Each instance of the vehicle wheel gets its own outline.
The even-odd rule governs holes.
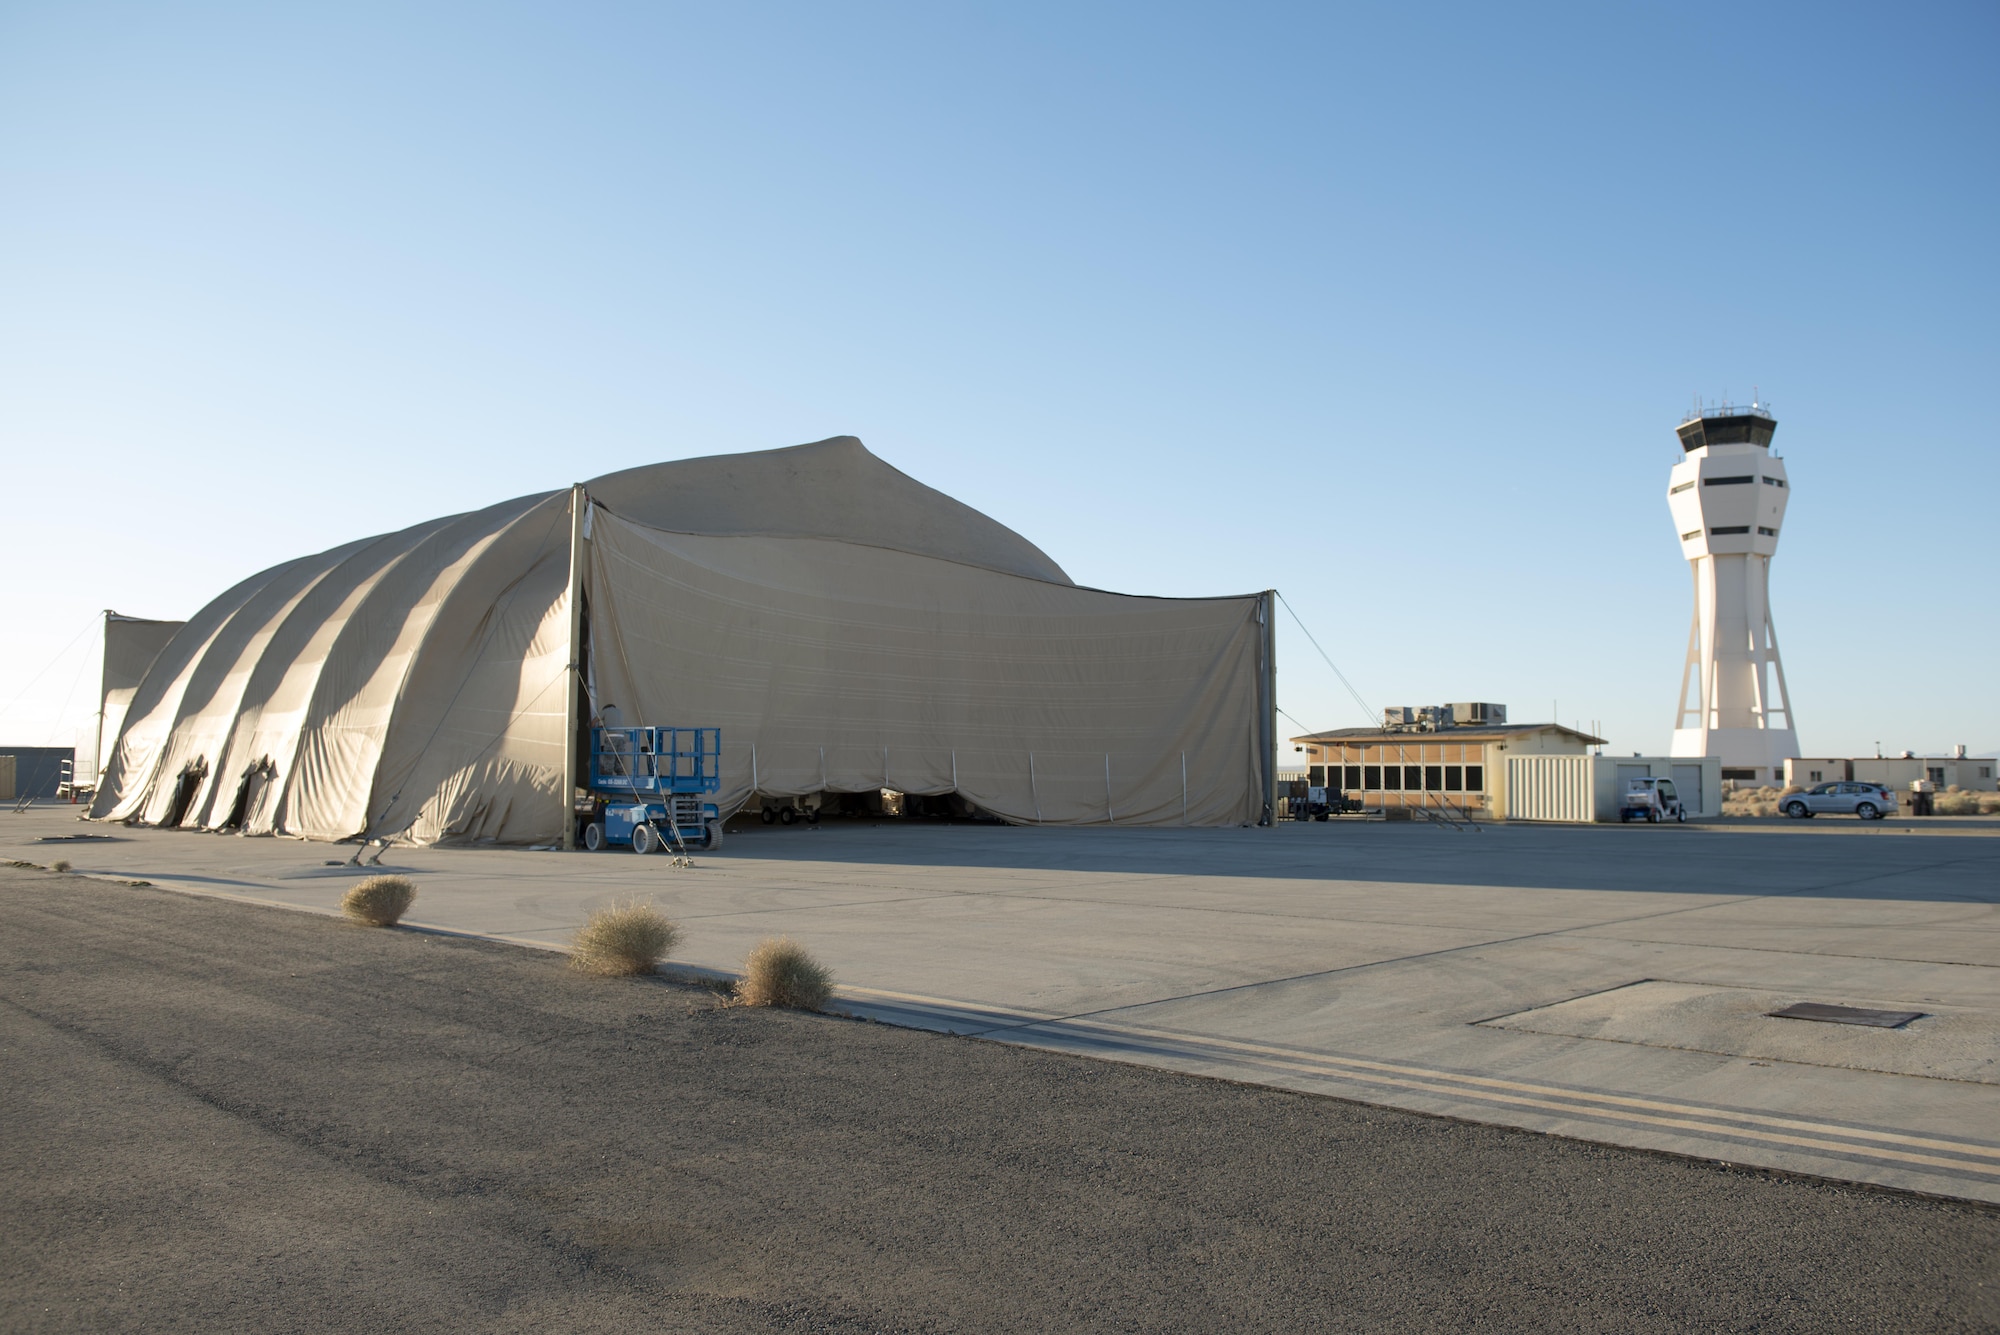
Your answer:
[[[1685,807],[1678,809],[1676,813],[1676,823],[1685,823],[1686,819]]]
[[[1328,813],[1320,813],[1314,817],[1315,821],[1325,823],[1329,818]]]
[[[1805,819],[1811,814],[1808,807],[1803,802],[1793,802],[1785,806],[1784,813],[1789,817],[1795,819]]]
[[[807,811],[806,820],[809,825],[818,825],[820,818],[820,812],[816,809]]]
[[[783,824],[788,826],[794,824],[797,818],[797,813],[792,807],[785,807],[779,813],[778,818]]]
[[[1647,817],[1648,823],[1659,823],[1661,819],[1661,813],[1656,809],[1652,809],[1647,812]]]
[[[583,843],[586,850],[593,852],[602,851],[605,840],[603,823],[593,821],[587,824],[583,833]]]
[[[651,825],[642,823],[634,827],[632,838],[632,850],[638,854],[650,854],[663,845],[661,837]]]
[[[1864,802],[1857,805],[1856,812],[1857,817],[1864,820],[1880,819],[1880,811],[1873,803]]]
[[[1621,823],[1630,823],[1631,812],[1628,810],[1621,809],[1620,816]]]
[[[704,847],[706,851],[712,852],[719,849],[723,841],[723,829],[721,820],[709,820],[705,826],[707,835]]]
[[[763,807],[760,812],[760,818],[763,824],[769,825],[775,823],[777,819],[777,812],[768,807]]]

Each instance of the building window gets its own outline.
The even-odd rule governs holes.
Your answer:
[[[1737,781],[1742,782],[1755,781],[1757,777],[1757,771],[1753,768],[1726,768],[1721,771],[1720,777],[1726,781]]]
[[[1443,766],[1431,765],[1424,768],[1424,789],[1433,792],[1444,790]]]
[[[1808,772],[1808,781],[1815,783],[1823,781],[1823,772],[1818,770],[1813,770]]]
[[[1756,481],[1756,477],[1752,475],[1741,475],[1739,476],[1713,477],[1704,479],[1704,486],[1732,485],[1749,484]]]
[[[1711,535],[1738,535],[1747,534],[1749,530],[1747,526],[1726,526],[1714,527],[1710,529]]]
[[[1404,789],[1411,791],[1420,791],[1422,787],[1422,767],[1415,765],[1403,766]]]
[[[1685,542],[1694,540],[1702,536],[1700,529],[1681,534],[1681,540]]]
[[[1464,791],[1464,771],[1462,767],[1454,765],[1445,767],[1444,776],[1444,790],[1450,792]]]
[[[1483,792],[1483,766],[1477,765],[1466,765],[1464,769],[1465,792]]]
[[[1676,494],[1691,489],[1694,485],[1694,481],[1688,481],[1670,488],[1670,495]]]
[[[1360,766],[1345,766],[1345,790],[1358,790],[1362,788],[1362,770]]]
[[[1380,766],[1365,766],[1364,771],[1364,779],[1363,788],[1367,791],[1376,791],[1381,789],[1382,785],[1381,781],[1382,773]]]
[[[1927,779],[1936,784],[1943,784],[1945,780],[1945,770],[1941,767],[1926,767]]]
[[[1777,530],[1768,527],[1759,526],[1757,531],[1760,535],[1773,537],[1777,536]]]
[[[1310,765],[1308,769],[1308,786],[1313,787],[1325,787],[1326,766],[1321,765]]]
[[[1762,481],[1766,484],[1780,488],[1784,488],[1786,484],[1784,480],[1768,476],[1763,476]]]
[[[1986,779],[1993,777],[1992,767],[1988,766],[1981,766],[1978,770],[1979,778]]]

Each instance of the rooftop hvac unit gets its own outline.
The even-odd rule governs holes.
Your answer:
[[[1409,707],[1390,707],[1383,710],[1383,728],[1394,729],[1411,726],[1416,722],[1416,711]]]
[[[1484,702],[1458,702],[1449,706],[1454,722],[1460,726],[1493,725],[1505,725],[1507,718],[1507,710],[1504,704]]]

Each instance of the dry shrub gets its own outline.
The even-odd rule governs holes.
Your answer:
[[[1983,815],[1983,805],[1979,794],[1965,792],[1954,789],[1934,796],[1933,811],[1940,815]]]
[[[574,940],[571,959],[573,969],[600,976],[621,976],[647,974],[669,953],[680,938],[680,928],[649,903],[635,901],[611,905],[593,912]]]
[[[1780,802],[1781,794],[1779,788],[1767,786],[1756,788],[1733,788],[1724,793],[1723,812],[1725,816],[1745,817],[1756,816],[1777,816],[1781,810]]]
[[[71,864],[66,860],[58,860],[50,865],[50,870],[59,873],[68,873],[71,869]]]
[[[744,978],[737,984],[736,993],[742,1004],[753,1006],[777,1006],[816,1011],[823,1010],[832,992],[833,978],[831,971],[816,961],[798,944],[788,939],[769,939],[757,945],[746,961]]]
[[[416,887],[404,876],[384,874],[366,878],[350,888],[341,901],[341,909],[350,920],[363,925],[386,927],[395,925],[416,898]]]

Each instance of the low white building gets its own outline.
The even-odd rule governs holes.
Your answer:
[[[1652,777],[1671,780],[1691,819],[1721,815],[1721,759],[1717,757],[1515,755],[1506,759],[1505,816],[1511,820],[1596,823],[1619,820],[1627,779]]]
[[[1912,783],[1928,780],[1940,792],[1956,787],[1966,791],[2000,791],[2000,762],[1993,758],[1968,756],[1962,746],[1950,757],[1905,755],[1895,757],[1799,758],[1786,761],[1783,775],[1787,786],[1810,787],[1821,782],[1844,781],[1874,782],[1898,791],[1908,792]]]

